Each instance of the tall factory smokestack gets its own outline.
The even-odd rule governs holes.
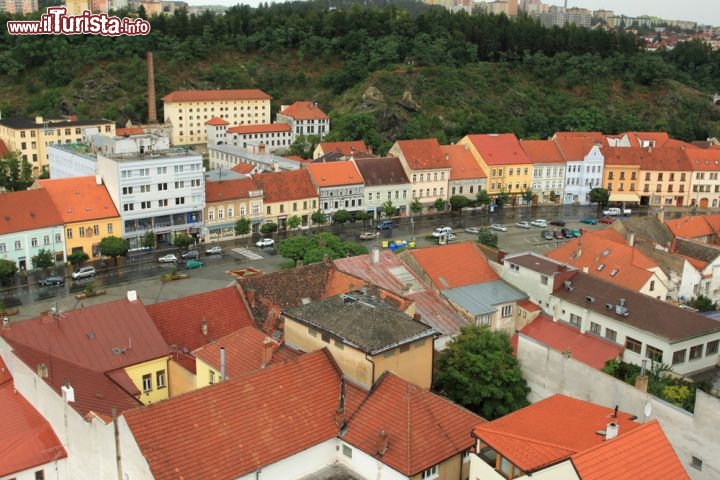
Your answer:
[[[148,112],[148,123],[158,123],[156,107],[156,98],[154,80],[154,69],[153,56],[152,52],[147,52],[147,90]]]

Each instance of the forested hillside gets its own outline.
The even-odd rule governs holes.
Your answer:
[[[678,139],[693,140],[720,135],[720,107],[711,105],[710,96],[720,90],[720,53],[696,42],[682,44],[670,52],[646,53],[635,35],[574,27],[544,29],[530,18],[458,14],[409,2],[378,6],[316,1],[278,4],[256,8],[236,5],[221,16],[208,13],[198,16],[183,13],[149,18],[153,28],[148,36],[130,37],[71,36],[9,36],[4,25],[10,17],[0,17],[4,32],[0,39],[0,111],[3,117],[73,113],[83,117],[105,117],[123,124],[129,119],[137,123],[146,119],[145,52],[154,51],[159,112],[163,112],[160,97],[176,89],[259,88],[273,96],[273,112],[282,104],[302,99],[314,100],[332,116],[334,139],[363,138],[381,154],[398,138],[437,137],[442,143],[455,141],[467,133],[513,132],[522,138],[543,138],[559,130],[595,130],[610,133],[629,130],[665,130]]]

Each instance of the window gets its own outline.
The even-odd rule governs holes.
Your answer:
[[[184,181],[176,181],[174,185],[175,185],[174,189],[179,189],[184,188]]]
[[[214,384],[216,380],[216,376],[215,371],[211,370],[209,370],[209,379],[208,377],[209,384]]]
[[[122,191],[123,193],[123,195],[128,195],[133,193],[133,187],[131,186],[129,187],[123,187]]]
[[[165,370],[160,370],[156,372],[156,384],[158,389],[167,387],[166,386],[166,381]]]
[[[642,346],[642,342],[639,341],[630,337],[626,337],[625,348],[628,350],[638,354],[641,352]]]
[[[45,479],[44,470],[39,470],[34,472],[35,478],[35,480],[43,480]]]
[[[610,340],[614,342],[616,342],[617,336],[617,332],[611,329],[607,328],[606,327],[605,333],[605,337]]]
[[[683,350],[676,351],[673,353],[672,362],[673,365],[678,364],[684,363],[685,362],[686,354],[686,349],[681,349]]]
[[[352,458],[352,454],[353,452],[351,447],[347,445],[343,444],[342,449],[343,455],[348,458]]]
[[[159,183],[158,186],[158,191],[166,191],[168,188],[167,183]]]
[[[342,350],[344,349],[344,345],[341,340],[335,339],[334,338],[333,343],[337,349]]]
[[[571,313],[570,316],[570,320],[569,320],[571,324],[579,327],[580,326],[582,321],[582,317],[573,313]]]
[[[16,241],[15,240],[14,245],[15,250],[21,250],[22,248],[22,246],[21,241]]]
[[[649,291],[650,289],[650,291],[654,291],[655,287],[655,282],[653,279],[650,283]]]
[[[158,167],[157,170],[157,174],[161,175],[162,174],[167,174],[167,167],[165,166],[163,167]]]
[[[694,360],[702,357],[703,351],[703,345],[701,344],[702,345],[697,345],[690,348],[689,357],[690,360]]]
[[[130,203],[128,203],[123,205],[123,210],[127,212],[128,211],[133,211],[134,209],[134,204]]]
[[[158,206],[160,207],[164,207],[168,206],[168,199],[162,199],[158,201]]]
[[[50,237],[49,235],[45,235],[43,238],[44,245],[49,245],[50,243]]]
[[[435,465],[422,472],[421,477],[422,480],[438,478],[439,474],[438,473],[438,467],[439,466]]]
[[[506,305],[502,307],[501,314],[502,317],[508,317],[512,315],[512,305]]]
[[[590,322],[590,331],[595,334],[598,335],[600,335],[601,331],[601,325],[594,322]]]
[[[702,470],[702,464],[703,464],[702,460],[694,456],[692,456],[691,461],[691,466],[694,468],[698,470]]]
[[[32,247],[36,247],[38,246],[38,242],[36,237],[35,239],[34,236],[31,240],[31,245]]]
[[[715,341],[708,342],[706,348],[706,356],[707,356],[718,353],[720,341],[719,340],[715,340]]]
[[[72,239],[73,238],[72,229],[70,228],[69,227],[66,231],[66,236],[68,239]]]
[[[548,283],[548,277],[544,275],[541,275],[541,284],[543,285],[547,285]]]
[[[645,356],[650,359],[654,362],[661,362],[662,360],[663,355],[663,351],[659,349],[648,344],[647,346],[646,344],[646,354]]]
[[[152,389],[152,375],[150,374],[146,374],[142,376],[142,386],[143,392],[150,392]]]
[[[151,208],[151,202],[149,201],[142,201],[141,204],[141,209],[147,209]]]
[[[183,197],[176,197],[175,200],[175,205],[181,205],[185,203],[185,198]]]

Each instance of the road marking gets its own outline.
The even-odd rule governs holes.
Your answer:
[[[251,260],[258,260],[264,258],[263,256],[256,253],[252,251],[247,248],[241,247],[237,248],[233,248],[232,250],[237,253]]]

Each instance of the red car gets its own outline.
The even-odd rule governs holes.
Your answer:
[[[601,223],[609,224],[613,223],[616,219],[611,217],[604,217],[598,220]]]

